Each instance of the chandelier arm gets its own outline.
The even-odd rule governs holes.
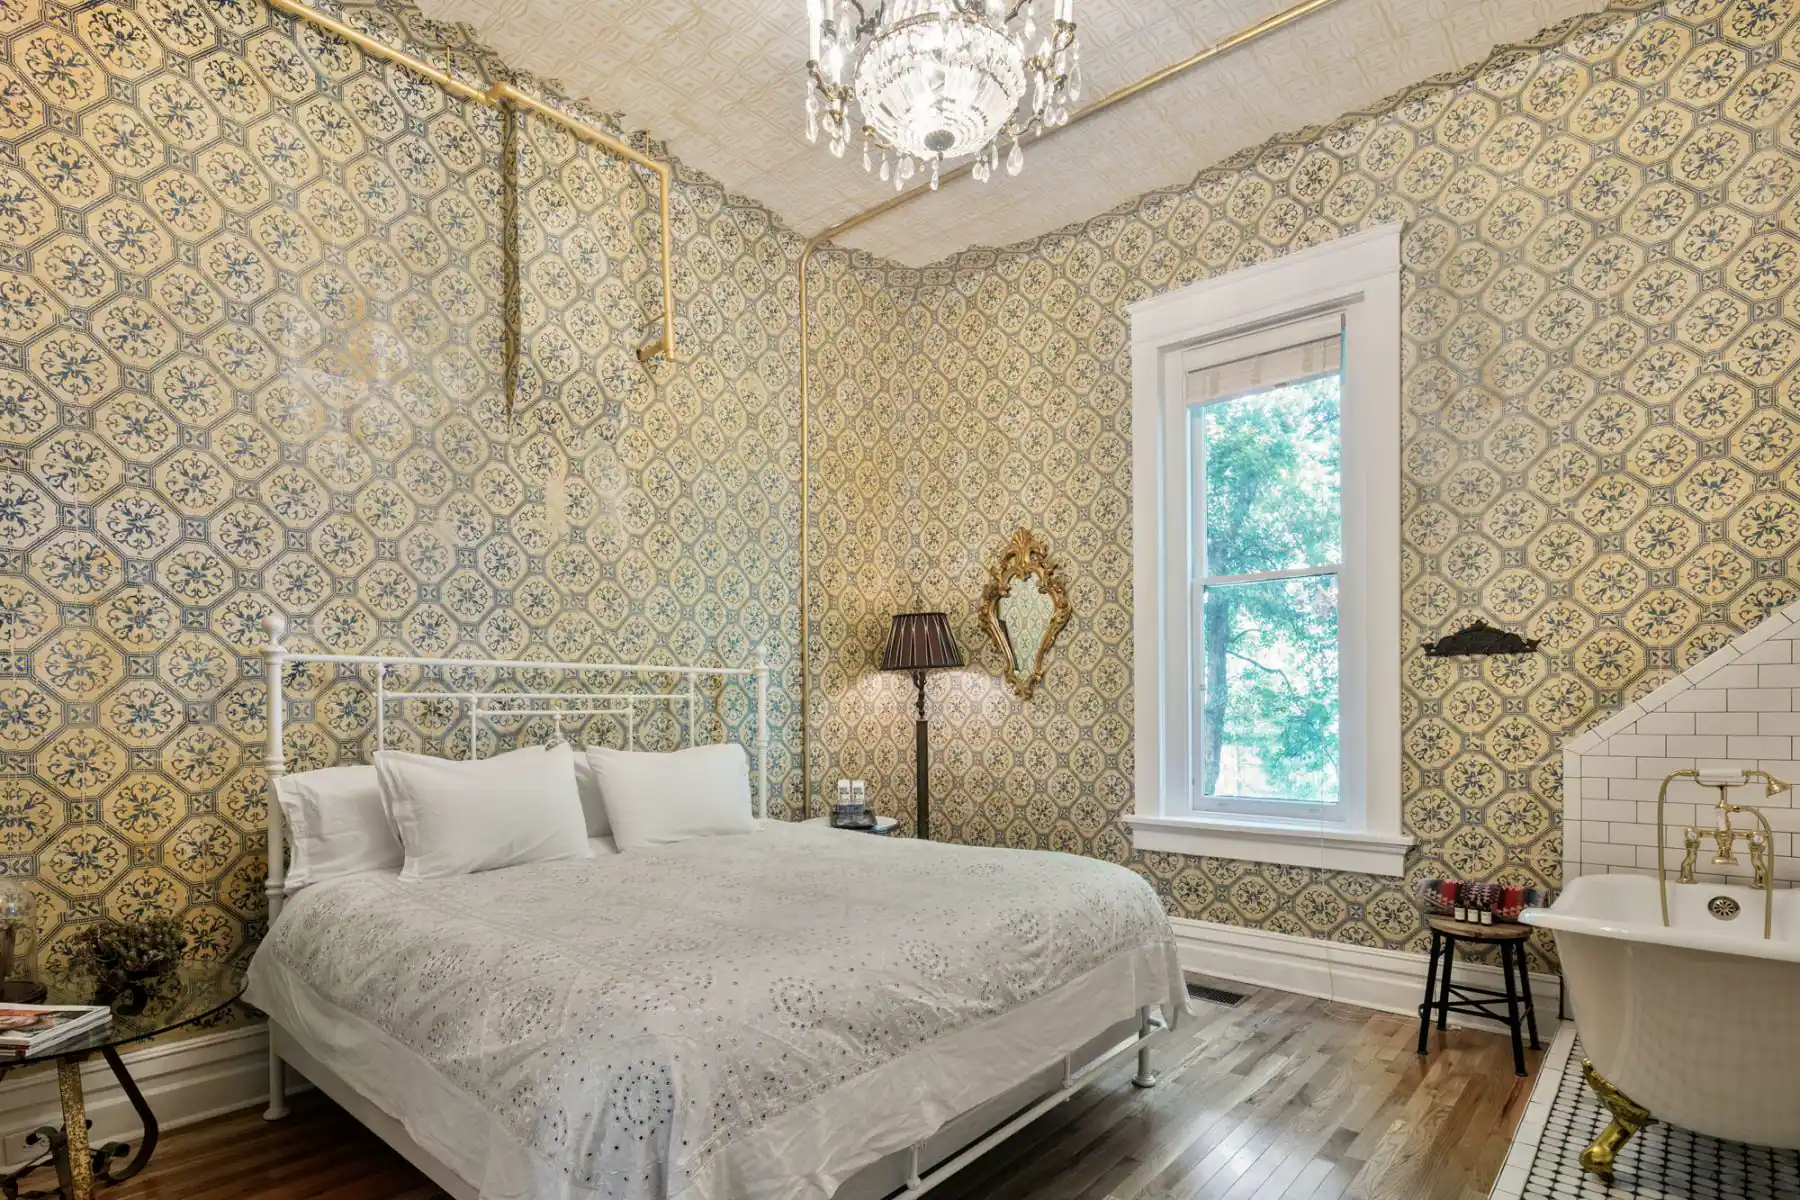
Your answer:
[[[863,137],[877,149],[892,154],[902,153],[882,136],[873,126],[865,123],[860,130]]]
[[[849,4],[856,10],[857,16],[855,35],[859,37],[874,31],[878,28],[885,11],[885,3],[877,5],[875,14],[872,18],[859,0],[848,0]]]
[[[834,103],[846,101],[851,97],[851,90],[847,85],[835,84],[826,79],[820,63],[816,60],[810,60],[807,65],[808,72],[814,85],[826,99]]]

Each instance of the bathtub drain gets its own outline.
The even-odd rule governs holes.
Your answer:
[[[1731,920],[1736,918],[1741,910],[1740,904],[1732,897],[1720,895],[1711,899],[1708,904],[1708,911],[1716,918],[1722,920]]]

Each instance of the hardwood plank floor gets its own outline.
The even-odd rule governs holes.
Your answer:
[[[1508,1041],[1499,1034],[1463,1031],[1436,1034],[1429,1058],[1415,1056],[1416,1021],[1284,993],[1225,984],[1250,995],[1236,1009],[1196,1001],[1197,1017],[1159,1050],[1160,1086],[1146,1091],[1131,1086],[1132,1067],[1122,1064],[936,1191],[937,1200],[1437,1200],[1485,1199],[1531,1085],[1512,1074]],[[255,1109],[167,1134],[145,1174],[104,1194],[112,1200],[426,1200],[444,1195],[331,1102],[313,1093],[299,1099],[287,1121],[266,1124]],[[1534,1075],[1540,1055],[1527,1052]]]

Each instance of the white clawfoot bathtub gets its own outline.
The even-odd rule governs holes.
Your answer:
[[[1726,1140],[1786,1148],[1800,1146],[1800,890],[1775,889],[1771,938],[1762,938],[1765,892],[1744,886],[1668,883],[1669,927],[1661,922],[1658,883],[1654,877],[1615,874],[1579,876],[1549,909],[1528,909],[1521,921],[1553,930],[1584,1052],[1603,1079],[1662,1121]],[[1735,901],[1737,915],[1726,920],[1710,910],[1730,912]]]

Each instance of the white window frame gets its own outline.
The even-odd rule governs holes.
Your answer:
[[[1343,575],[1361,564],[1346,564],[1343,545],[1332,562],[1232,575],[1215,575],[1206,561],[1206,455],[1204,422],[1196,419],[1209,404],[1245,399],[1242,393],[1208,401],[1185,395],[1186,433],[1189,442],[1184,490],[1186,496],[1189,653],[1204,631],[1204,593],[1209,587],[1331,576],[1335,595],[1343,593]],[[1345,339],[1343,312],[1337,310],[1258,329],[1248,334],[1207,341],[1183,354],[1181,365],[1184,395],[1195,372],[1329,337]],[[1203,794],[1198,779],[1198,758],[1203,756],[1204,688],[1190,659],[1190,699],[1188,717],[1192,811],[1203,814],[1321,820],[1323,806],[1298,801]],[[1361,825],[1362,799],[1359,787],[1344,785],[1330,811],[1330,820]],[[1363,648],[1358,638],[1343,638],[1341,624],[1335,648],[1340,671],[1357,678]]]
[[[1400,224],[1388,224],[1203,281],[1132,305],[1135,811],[1126,817],[1138,849],[1399,876],[1413,839],[1402,831],[1400,740]],[[1339,577],[1340,667],[1340,815],[1350,820],[1296,819],[1198,810],[1193,806],[1190,748],[1199,696],[1190,683],[1190,573],[1189,412],[1183,354],[1194,346],[1333,311],[1344,317],[1344,381],[1340,413],[1343,562]]]

